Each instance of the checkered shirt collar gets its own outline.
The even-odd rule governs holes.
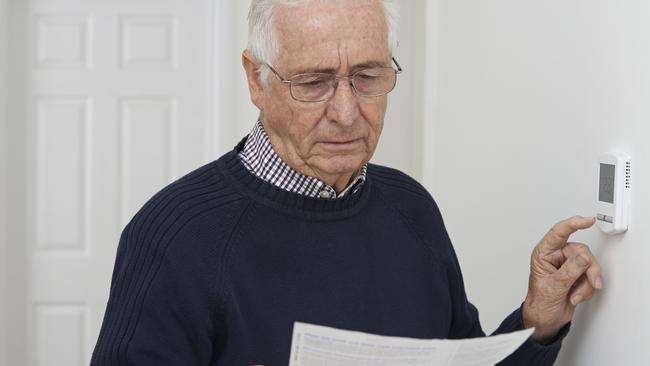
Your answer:
[[[307,176],[295,170],[285,163],[274,150],[260,120],[258,120],[248,137],[243,148],[239,153],[239,157],[247,169],[259,178],[280,188],[291,192],[312,197],[329,198],[334,199],[343,197],[347,194],[357,192],[362,186],[366,178],[367,164],[364,164],[356,178],[338,195],[333,187],[314,177]]]

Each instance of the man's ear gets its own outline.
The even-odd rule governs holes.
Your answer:
[[[246,73],[247,77],[250,96],[252,102],[259,110],[263,110],[264,101],[263,90],[263,86],[261,82],[259,74],[257,71],[260,66],[255,60],[250,53],[248,49],[245,49],[242,54],[242,64]]]

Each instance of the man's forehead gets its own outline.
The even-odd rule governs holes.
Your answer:
[[[386,19],[380,1],[349,0],[341,1],[332,0],[330,1],[316,1],[306,2],[301,6],[281,6],[275,9],[273,19],[279,36],[288,41],[293,41],[311,37],[321,37],[326,36],[330,38],[336,35],[349,36],[351,32],[362,38],[368,38],[372,36],[387,37]]]
[[[310,6],[284,8],[279,10],[275,17],[279,51],[279,58],[285,63],[299,67],[314,68],[360,67],[366,64],[384,64],[390,60],[388,46],[386,20],[379,1],[347,1],[342,2],[336,1],[316,1]]]

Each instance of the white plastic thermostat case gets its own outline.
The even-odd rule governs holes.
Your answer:
[[[596,193],[596,211],[597,225],[601,231],[610,234],[616,234],[624,232],[628,230],[630,199],[631,173],[631,161],[629,155],[618,152],[612,152],[600,156],[598,166],[598,183]]]

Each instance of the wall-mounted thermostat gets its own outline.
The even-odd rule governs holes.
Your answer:
[[[618,153],[609,153],[599,156],[598,173],[598,184],[596,204],[596,210],[597,226],[604,232],[610,234],[616,234],[625,232],[628,228],[630,197],[631,163],[629,155]]]

